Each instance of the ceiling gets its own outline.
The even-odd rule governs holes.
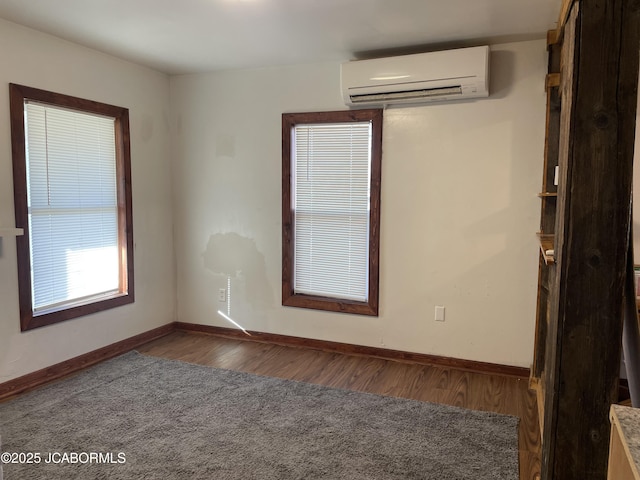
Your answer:
[[[542,38],[547,30],[555,28],[560,8],[560,0],[0,0],[0,17],[170,74],[175,74],[361,58],[387,54],[412,53],[432,49]]]

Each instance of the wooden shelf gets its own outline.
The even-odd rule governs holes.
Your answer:
[[[542,193],[538,193],[538,197],[542,198],[551,197],[557,197],[557,192],[540,192]]]
[[[555,264],[554,249],[554,235],[548,234],[538,233],[537,235],[539,239],[541,252],[547,265]],[[548,253],[550,251],[553,253]]]
[[[22,236],[24,234],[24,230],[22,228],[18,228],[0,227],[0,237],[18,236]]]
[[[553,87],[558,87],[560,84],[560,73],[551,73],[546,75],[545,84],[546,89]]]

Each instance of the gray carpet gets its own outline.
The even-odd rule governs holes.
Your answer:
[[[73,377],[0,404],[0,431],[3,452],[41,452],[40,464],[4,464],[4,480],[31,479],[155,479],[274,480],[305,479],[365,480],[450,479],[461,480],[518,479],[517,418],[383,396],[361,393],[205,367],[151,357],[132,352],[84,371]],[[45,463],[50,452],[57,452],[56,463]],[[75,458],[61,455],[66,452],[82,454]]]

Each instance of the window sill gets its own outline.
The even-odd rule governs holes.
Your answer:
[[[20,228],[0,227],[0,237],[20,236],[24,235],[24,229]]]
[[[282,305],[294,307],[328,311],[361,315],[378,316],[378,308],[377,304],[372,303],[341,299],[336,299],[324,297],[301,294],[291,294],[283,298]]]
[[[134,303],[134,294],[131,288],[128,293],[121,293],[95,301],[59,309],[35,313],[29,310],[25,311],[21,311],[21,331],[25,331],[50,325],[56,323],[81,317],[128,304]]]

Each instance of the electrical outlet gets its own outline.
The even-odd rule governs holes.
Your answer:
[[[435,306],[435,321],[439,321],[444,322],[445,320],[445,307],[443,306]]]
[[[226,302],[226,289],[222,288],[220,288],[218,292],[218,301],[221,302]]]

